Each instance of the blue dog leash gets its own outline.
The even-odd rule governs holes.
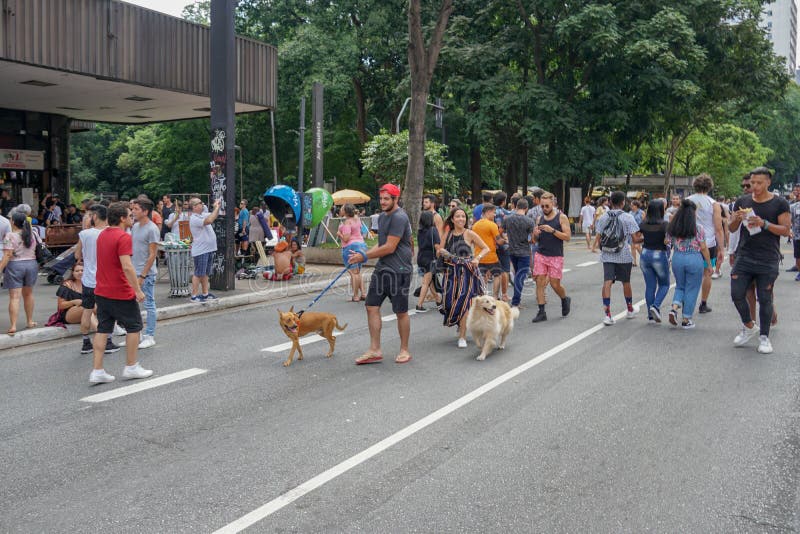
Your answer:
[[[348,263],[342,271],[313,299],[307,307],[307,308],[311,308],[346,272],[351,268],[351,264]],[[303,309],[297,313],[298,317],[302,317],[303,313],[307,310]]]

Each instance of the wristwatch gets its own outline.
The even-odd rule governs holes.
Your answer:
[[[765,218],[763,221],[763,230],[767,230],[770,224]]]

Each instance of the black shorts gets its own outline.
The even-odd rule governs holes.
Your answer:
[[[142,328],[142,320],[140,308],[136,300],[123,300],[111,299],[100,296],[95,296],[97,307],[97,317],[98,321],[97,332],[104,334],[112,334],[115,322],[125,329],[128,334],[141,332]]]
[[[616,263],[604,262],[603,265],[604,277],[604,281],[611,281],[613,282],[618,281],[624,283],[628,283],[630,282],[632,267],[632,263]]]
[[[800,239],[795,239],[793,240],[794,252],[794,258],[796,259],[800,259]]]
[[[396,314],[408,312],[408,302],[411,277],[411,273],[397,273],[389,271],[374,271],[371,277],[370,283],[365,302],[366,306],[381,306],[384,300],[388,297],[392,305],[392,311]]]
[[[506,273],[511,273],[511,267],[510,254],[508,250],[504,250],[498,247],[497,254],[502,271]]]
[[[89,310],[93,310],[95,306],[95,299],[94,288],[83,285],[82,290],[82,308]]]
[[[503,269],[500,262],[495,263],[490,263],[482,264],[484,263],[479,264],[479,270],[482,275],[486,275],[487,272],[494,276],[498,276],[503,273]]]

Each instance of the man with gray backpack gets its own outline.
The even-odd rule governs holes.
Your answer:
[[[615,321],[611,313],[611,288],[615,281],[622,282],[627,309],[627,318],[631,319],[636,315],[632,303],[632,290],[630,279],[633,262],[631,250],[631,243],[640,243],[643,239],[639,227],[632,215],[623,211],[626,198],[623,192],[618,191],[612,193],[610,197],[611,209],[601,216],[596,223],[596,235],[595,249],[599,247],[601,251],[601,260],[603,265],[604,281],[602,288],[602,297],[604,312],[603,323],[608,326],[613,325]]]

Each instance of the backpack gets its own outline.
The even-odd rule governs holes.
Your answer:
[[[601,251],[608,253],[618,253],[622,250],[626,243],[626,237],[623,223],[619,219],[620,212],[609,211],[607,212],[608,222],[601,234],[600,243]]]

